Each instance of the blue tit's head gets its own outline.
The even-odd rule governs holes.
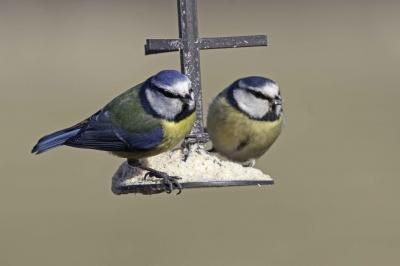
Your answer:
[[[172,121],[178,121],[186,117],[194,112],[195,108],[194,93],[191,87],[191,82],[189,78],[183,74],[175,70],[164,70],[149,78],[143,87],[143,95],[145,108],[148,107],[155,116]]]
[[[282,103],[282,99],[279,87],[273,80],[264,77],[256,76],[252,76],[248,77],[242,78],[233,83],[228,89],[227,96],[231,104],[235,106],[239,110],[248,116],[253,119],[260,120],[273,121],[279,119],[283,112]]]

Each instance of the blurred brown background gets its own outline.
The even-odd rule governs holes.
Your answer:
[[[255,48],[203,51],[201,56],[205,106],[223,88],[236,78],[254,74],[265,75],[279,82],[285,97],[286,125],[282,137],[256,165],[276,178],[276,185],[262,188],[253,187],[220,189],[186,190],[181,196],[167,195],[143,196],[138,195],[116,196],[111,193],[111,176],[122,160],[101,152],[63,148],[38,156],[31,155],[30,150],[40,136],[73,124],[95,112],[113,97],[161,69],[170,68],[179,69],[178,53],[144,57],[143,45],[146,38],[172,38],[177,36],[176,0],[143,1],[94,1],[0,0],[0,121],[1,125],[0,194],[0,265],[308,265],[400,265],[400,192],[399,133],[400,1],[293,1],[198,0],[201,36],[223,36],[267,33],[271,45],[267,48]]]

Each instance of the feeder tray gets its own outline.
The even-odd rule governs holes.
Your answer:
[[[142,161],[143,164],[156,170],[165,172],[172,176],[177,176],[181,178],[178,182],[182,185],[183,189],[194,188],[220,187],[239,186],[253,186],[270,185],[275,182],[270,176],[263,173],[258,169],[250,167],[244,167],[237,163],[221,159],[215,155],[204,150],[197,145],[191,147],[190,156],[184,162],[184,155],[180,149],[178,149],[155,156]],[[160,179],[152,177],[143,178],[147,171],[131,166],[125,161],[119,168],[112,178],[112,191],[116,194],[138,193],[145,194],[154,194],[164,192],[165,188]]]

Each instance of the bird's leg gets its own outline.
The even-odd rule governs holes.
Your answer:
[[[188,158],[190,154],[191,150],[191,145],[192,145],[196,143],[196,136],[194,135],[188,135],[183,142],[181,146],[183,155],[183,161],[187,161]]]
[[[171,176],[164,172],[156,170],[152,168],[142,165],[139,160],[128,160],[128,164],[134,167],[140,168],[141,169],[147,171],[147,172],[144,176],[144,180],[148,177],[154,177],[162,179],[162,183],[164,186],[164,188],[167,193],[171,193],[174,188],[178,189],[177,195],[181,193],[183,188],[181,184],[177,181],[182,178],[175,176]]]
[[[183,155],[183,161],[187,160],[192,150],[191,147],[192,146],[196,144],[201,148],[199,149],[204,149],[204,146],[209,140],[208,132],[206,128],[203,128],[203,132],[201,133],[196,133],[187,135],[181,146]]]
[[[255,159],[251,159],[247,161],[242,163],[242,166],[245,167],[254,167],[256,163],[256,160]]]

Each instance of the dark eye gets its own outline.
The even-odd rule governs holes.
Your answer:
[[[161,89],[159,91],[165,96],[169,98],[178,98],[181,97],[177,95],[165,90]]]
[[[251,90],[249,91],[257,98],[258,98],[270,101],[271,99],[260,92]]]

